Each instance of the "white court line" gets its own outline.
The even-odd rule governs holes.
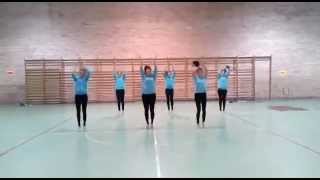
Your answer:
[[[156,163],[157,177],[160,178],[161,178],[161,175],[160,162],[158,148],[157,144],[158,146],[158,144],[156,136],[153,130],[152,129],[154,141],[155,157]]]
[[[15,145],[9,148],[2,152],[0,152],[0,157],[1,157],[7,154],[12,151],[13,151],[23,145],[28,143],[41,136],[47,134],[52,131],[58,127],[62,125],[71,119],[71,118],[72,117],[68,118],[62,121],[47,129],[29,138],[27,138],[24,140],[23,140],[19,143],[18,143]]]
[[[96,139],[91,137],[89,134],[90,133],[86,131],[88,130],[84,130],[84,133],[87,140],[92,142],[98,144],[105,146],[109,146],[110,148],[111,144],[108,144],[103,141],[100,141]],[[114,120],[119,118],[120,116],[121,115],[117,114],[116,115],[111,117],[111,118],[109,116],[108,119]],[[93,121],[91,121],[91,123],[95,122],[96,123],[99,121],[101,121],[101,119],[96,119]],[[112,118],[113,117],[117,117],[116,118]]]
[[[111,146],[111,144],[109,144],[109,145],[105,143],[102,141],[100,141],[90,137],[86,131],[85,134],[86,139],[94,143],[95,143],[105,146]]]
[[[276,132],[271,130],[267,130],[263,128],[258,126],[257,124],[253,123],[248,120],[245,119],[239,116],[232,113],[229,113],[229,116],[233,117],[237,117],[233,119],[235,119],[237,118],[248,125],[254,126],[255,128],[259,129],[264,130],[265,133],[270,134],[274,136],[280,137],[281,138],[287,141],[303,148],[308,150],[317,155],[320,156],[320,152],[312,148],[307,145],[305,145],[295,140],[280,134]]]

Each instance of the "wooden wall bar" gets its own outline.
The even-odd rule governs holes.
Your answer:
[[[163,73],[169,65],[174,65],[177,74],[176,77],[175,100],[193,100],[193,83],[191,75],[193,70],[192,61],[197,60],[206,65],[209,71],[208,94],[208,99],[217,99],[217,73],[226,65],[231,66],[231,72],[229,80],[228,99],[241,100],[255,100],[255,61],[265,61],[270,64],[269,73],[271,78],[271,56],[257,56],[255,57],[212,57],[190,58],[163,58],[117,59],[65,59],[25,60],[26,95],[25,99],[27,103],[34,104],[63,103],[72,103],[74,100],[74,92],[73,81],[71,77],[73,70],[81,64],[94,68],[88,86],[89,98],[89,102],[111,102],[115,101],[114,81],[112,77],[112,73],[114,66],[118,70],[127,71],[126,92],[126,101],[136,101],[141,99],[140,81],[140,75],[139,71],[141,63],[153,66],[153,61],[155,61],[158,67],[157,90],[157,100],[165,100]],[[269,88],[269,96],[271,96],[271,79],[270,77]]]

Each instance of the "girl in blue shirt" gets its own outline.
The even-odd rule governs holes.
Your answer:
[[[126,73],[122,72],[118,72],[116,73],[114,69],[113,73],[113,77],[115,81],[115,88],[117,101],[118,107],[118,111],[120,111],[120,105],[122,105],[122,113],[124,110],[124,103],[125,91],[125,87]]]
[[[219,99],[219,107],[220,111],[225,111],[226,100],[228,84],[228,80],[230,72],[230,68],[231,67],[227,66],[219,72],[217,76],[218,93]]]
[[[140,68],[141,79],[142,99],[144,107],[145,114],[145,118],[147,125],[146,129],[147,128],[149,128],[149,110],[150,108],[151,120],[151,128],[153,128],[153,124],[154,118],[155,115],[154,110],[156,99],[156,91],[155,87],[157,75],[157,67],[154,61],[154,71],[152,71],[151,67],[147,65],[146,65],[143,70],[142,64]]]
[[[194,71],[192,76],[193,76],[194,85],[195,101],[197,109],[196,117],[197,123],[198,127],[199,126],[199,122],[201,109],[202,107],[202,126],[204,126],[204,124],[206,117],[206,113],[207,95],[207,76],[208,72],[206,67],[202,65],[203,66],[198,65],[200,64],[198,63],[197,69]]]
[[[176,74],[175,70],[171,71],[170,72],[169,68],[168,66],[168,71],[165,71],[164,73],[165,89],[166,98],[168,110],[170,111],[170,102],[171,104],[171,111],[173,111],[174,100],[173,99],[174,93],[174,89]]]
[[[74,73],[72,73],[72,77],[75,85],[75,102],[76,106],[77,114],[78,127],[81,127],[80,122],[81,117],[80,116],[81,111],[81,107],[82,105],[83,119],[83,125],[85,128],[86,124],[86,119],[87,117],[86,112],[88,100],[87,89],[87,84],[90,77],[90,73],[88,70],[88,69],[81,67],[80,70],[79,74],[77,75]]]

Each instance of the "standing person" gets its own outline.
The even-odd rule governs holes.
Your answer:
[[[119,72],[121,71],[116,72],[114,68],[113,73],[113,77],[115,81],[115,88],[117,101],[118,107],[118,111],[121,111],[120,108],[121,110],[120,106],[122,105],[122,112],[124,112],[124,107],[125,87],[126,73],[124,72]]]
[[[150,66],[146,65],[143,70],[142,63],[140,69],[141,79],[142,99],[144,107],[145,116],[146,124],[147,122],[147,127],[145,128],[149,128],[149,110],[150,108],[151,120],[151,128],[153,128],[153,124],[154,118],[155,115],[154,110],[156,99],[156,89],[155,87],[157,75],[157,67],[154,60],[154,69],[153,73],[152,70]]]
[[[168,65],[168,71],[166,71],[164,72],[165,88],[166,99],[167,103],[168,111],[170,111],[170,102],[171,104],[171,111],[173,111],[174,99],[173,101],[174,93],[174,89],[176,74],[175,69],[174,71],[173,67],[171,72]]]
[[[81,127],[80,122],[81,117],[80,115],[81,111],[81,107],[82,107],[83,117],[83,125],[85,128],[86,124],[86,120],[87,116],[86,112],[88,100],[87,89],[87,84],[90,77],[90,73],[88,69],[81,66],[80,69],[79,73],[77,76],[74,71],[72,74],[72,77],[75,83],[75,101],[77,113],[77,117],[78,125],[79,129]]]
[[[220,111],[225,111],[226,100],[228,84],[228,80],[230,72],[230,68],[228,65],[218,73],[217,78],[218,89],[219,103],[219,107]]]
[[[202,107],[202,125],[204,128],[205,117],[206,119],[206,113],[207,95],[207,76],[208,72],[206,67],[204,66],[198,66],[197,70],[194,72],[193,73],[194,88],[195,94],[194,93],[196,106],[197,107],[197,111],[196,116],[197,124],[199,127],[199,122],[201,109]]]

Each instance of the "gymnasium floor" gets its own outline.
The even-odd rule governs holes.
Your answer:
[[[153,130],[146,130],[141,102],[126,104],[126,112],[122,115],[118,115],[115,104],[89,104],[88,111],[88,120],[86,130],[79,130],[76,125],[75,112],[73,105],[35,105],[28,107],[22,107],[11,105],[0,105],[1,124],[0,129],[0,177],[320,177],[320,123],[319,119],[320,107],[320,100],[273,100],[262,102],[240,102],[227,104],[227,111],[223,113],[219,112],[216,100],[209,103],[207,109],[207,122],[205,128],[198,128],[195,124],[194,114],[196,106],[191,102],[176,102],[174,113],[167,113],[166,106],[163,102],[156,103],[156,115],[155,126]],[[288,111],[270,110],[271,105],[276,106],[280,105],[305,108],[305,111],[292,110]]]

